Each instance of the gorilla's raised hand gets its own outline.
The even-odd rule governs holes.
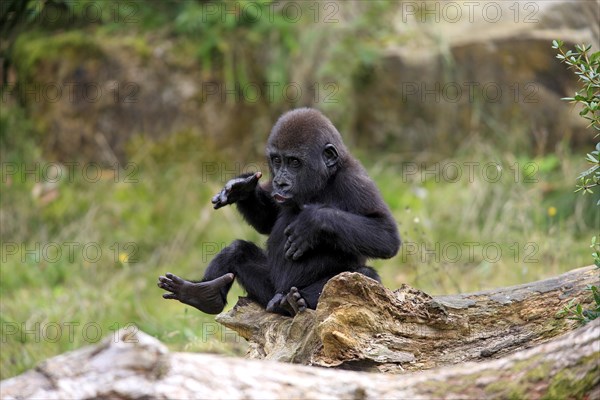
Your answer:
[[[323,207],[315,205],[305,205],[298,218],[288,225],[284,231],[287,238],[284,248],[286,258],[296,261],[308,251],[316,246],[318,238],[325,223],[322,219],[323,215],[320,211]]]
[[[211,201],[215,210],[226,205],[232,204],[242,199],[249,197],[254,191],[262,174],[260,171],[255,173],[249,173],[233,179],[229,180],[221,191],[212,198]]]

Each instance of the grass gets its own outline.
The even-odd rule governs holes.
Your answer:
[[[45,358],[98,341],[130,323],[168,344],[172,350],[244,354],[245,342],[207,316],[174,301],[162,300],[156,277],[170,271],[192,279],[202,277],[203,270],[217,251],[238,237],[264,244],[266,238],[253,231],[230,206],[214,212],[209,198],[244,165],[226,161],[199,137],[188,133],[156,145],[140,142],[131,153],[132,163],[117,172],[106,168],[97,179],[91,164],[80,164],[70,173],[63,169],[60,180],[49,184],[49,170],[31,136],[31,127],[13,114],[0,119],[2,168],[0,211],[2,250],[0,321],[2,325],[0,379],[20,374]],[[456,158],[425,165],[411,163],[411,158],[388,155],[374,161],[366,154],[358,153],[392,209],[405,243],[399,255],[391,260],[373,260],[387,287],[394,288],[405,282],[432,294],[460,292],[521,283],[549,276],[591,263],[587,239],[598,232],[600,217],[594,199],[573,195],[573,179],[584,163],[564,146],[554,154],[539,158],[519,158],[507,153],[500,153],[480,142],[458,151]],[[231,307],[242,292],[236,284],[229,298]]]

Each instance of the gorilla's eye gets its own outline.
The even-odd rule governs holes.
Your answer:
[[[272,156],[271,159],[272,164],[277,166],[281,164],[281,157],[277,156]]]
[[[292,168],[296,168],[300,167],[301,163],[299,159],[295,158],[290,158],[289,160],[289,164]]]

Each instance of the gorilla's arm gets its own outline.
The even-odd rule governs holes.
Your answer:
[[[297,260],[307,251],[314,247],[319,243],[325,243],[335,249],[352,254],[359,254],[369,258],[391,258],[397,253],[401,243],[395,222],[387,211],[376,212],[370,215],[360,215],[325,206],[307,205],[303,210],[298,218],[286,228],[285,233],[288,237],[285,245],[286,257]]]
[[[247,222],[261,234],[270,234],[279,213],[279,209],[272,199],[269,191],[266,190],[259,185],[257,185],[254,193],[246,198],[237,201],[237,208]]]
[[[215,209],[232,204],[237,204],[238,210],[249,224],[255,228],[259,233],[266,234],[270,233],[278,215],[279,210],[274,202],[271,198],[270,191],[266,190],[259,185],[258,180],[263,176],[261,172],[243,174],[227,182],[223,189],[211,199]]]

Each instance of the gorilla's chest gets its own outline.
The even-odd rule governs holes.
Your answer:
[[[284,232],[288,225],[297,219],[299,215],[289,212],[284,212],[278,217],[267,241],[267,252],[269,259],[276,259],[281,262],[284,258],[284,247],[287,240],[287,237]]]

